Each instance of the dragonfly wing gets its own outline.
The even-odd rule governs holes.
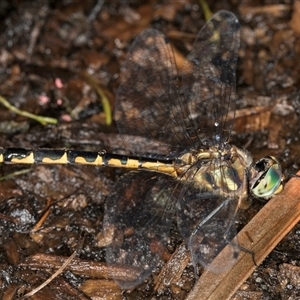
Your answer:
[[[186,242],[188,247],[191,252],[194,266],[199,264],[208,269],[211,262],[215,257],[228,243],[232,248],[228,258],[228,263],[210,271],[219,272],[223,271],[231,266],[237,257],[238,253],[238,246],[229,243],[236,233],[236,229],[234,225],[236,210],[238,203],[237,199],[233,198],[224,198],[224,197],[200,187],[195,187],[194,183],[190,183],[185,189],[179,199],[177,207],[177,220],[180,231]]]
[[[134,271],[137,275],[129,280],[117,278],[114,278],[121,287],[125,289],[133,288],[143,282],[151,273],[161,259],[162,254],[169,235],[169,231],[174,212],[173,188],[175,183],[169,176],[161,174],[157,175],[149,172],[130,172],[122,176],[118,181],[116,188],[107,199],[103,226],[106,238],[111,240],[111,244],[107,247],[106,254],[106,259],[108,264],[111,268],[120,267]]]
[[[174,136],[173,125],[176,116],[172,114],[172,104],[177,96],[176,82],[177,78],[177,72],[174,57],[171,46],[167,38],[160,32],[154,29],[147,29],[140,34],[135,40],[129,50],[126,60],[121,69],[121,82],[117,93],[117,97],[115,109],[115,117],[119,131],[124,134],[133,134],[137,136],[132,142],[134,144],[139,144],[139,136],[150,138],[157,139],[166,143]]]
[[[239,43],[239,22],[231,12],[221,11],[209,20],[200,31],[196,39],[193,49],[187,58],[181,78],[179,78],[172,48],[168,39],[160,32],[154,29],[148,29],[144,31],[137,37],[129,50],[121,71],[121,80],[117,95],[115,111],[115,118],[120,134],[133,134],[137,136],[157,139],[170,145],[170,151],[179,151],[204,144],[203,138],[213,136],[213,143],[220,143],[228,138],[231,130],[231,124],[227,118],[228,112],[234,110],[235,86],[235,73]],[[132,144],[142,144],[138,137],[132,140]],[[128,148],[133,151],[129,143]]]
[[[228,112],[235,112],[235,103],[236,67],[238,55],[239,41],[239,23],[235,15],[227,11],[220,11],[213,16],[203,27],[200,31],[194,43],[193,49],[187,58],[184,68],[183,85],[185,98],[190,112],[189,136],[193,139],[197,139],[201,146],[203,138],[212,138],[212,144],[219,144],[228,140],[232,127],[233,119],[228,121]]]

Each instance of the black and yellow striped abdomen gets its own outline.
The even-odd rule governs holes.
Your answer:
[[[48,149],[38,149],[8,148],[0,148],[0,163],[11,164],[78,164],[99,166],[103,167],[107,166],[112,167],[118,167],[132,169],[142,169],[165,173],[177,177],[176,168],[172,160],[161,160],[145,157],[141,157],[127,156],[115,154],[110,154],[103,151],[100,152],[84,151]]]

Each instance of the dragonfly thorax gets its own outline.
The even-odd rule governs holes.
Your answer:
[[[262,158],[253,164],[251,154],[234,146],[230,146],[225,149],[220,149],[216,147],[212,147],[195,152],[189,152],[184,154],[180,158],[182,165],[177,172],[181,180],[194,182],[194,184],[204,189],[226,195],[242,196],[245,197],[249,193],[257,197],[268,199],[274,195],[279,193],[283,190],[282,182],[284,178],[280,165],[276,158],[269,156]]]
[[[247,171],[252,164],[252,159],[250,155],[234,146],[230,146],[225,149],[219,149],[215,147],[211,147],[205,150],[201,150],[196,153],[186,153],[180,158],[187,163],[182,170],[181,178],[182,180],[193,181],[195,185],[199,186],[204,189],[222,194],[228,195],[230,194],[239,195],[247,190],[246,181],[246,177]]]

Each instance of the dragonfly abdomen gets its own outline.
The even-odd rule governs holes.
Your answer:
[[[96,152],[90,151],[83,151],[67,150],[63,149],[59,150],[53,149],[38,149],[8,148],[0,150],[0,163],[11,164],[77,164],[115,167],[134,169],[144,169],[169,174],[175,177],[177,176],[174,163],[172,160],[161,160],[145,157],[119,155],[106,153],[105,151]]]

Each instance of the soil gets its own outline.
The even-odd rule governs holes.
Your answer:
[[[114,108],[116,90],[119,84],[120,64],[124,61],[128,48],[136,35],[146,28],[154,27],[168,36],[178,56],[185,57],[191,50],[195,37],[206,21],[199,1],[193,0],[171,1],[75,1],[51,1],[1,0],[0,8],[0,95],[21,110],[57,119],[57,125],[43,125],[0,106],[0,147],[71,149],[128,153],[114,122],[108,124],[102,103],[91,81],[95,81]],[[122,291],[111,278],[106,267],[102,226],[105,199],[114,189],[117,179],[126,172],[119,169],[69,165],[2,165],[0,171],[5,180],[0,181],[0,299],[18,299],[45,281],[76,251],[76,255],[63,272],[30,299],[185,299],[197,279],[187,253],[178,263],[186,262],[187,267],[170,283],[158,276],[163,264],[143,284],[130,291]],[[300,6],[299,1],[206,1],[211,11],[228,10],[235,13],[241,24],[241,40],[237,70],[237,86],[236,115],[230,143],[249,151],[255,160],[267,155],[277,156],[288,177],[300,168],[300,92]],[[241,287],[232,299],[300,299],[300,226],[296,225],[284,239]],[[170,235],[170,245],[164,258],[165,264],[176,249],[180,251],[181,238],[176,228],[172,228]],[[256,201],[249,209],[240,213],[238,228],[246,224],[264,204]],[[157,145],[149,144],[145,152],[155,151]],[[158,289],[154,286],[158,278],[163,282]],[[46,219],[38,224],[44,214]]]

